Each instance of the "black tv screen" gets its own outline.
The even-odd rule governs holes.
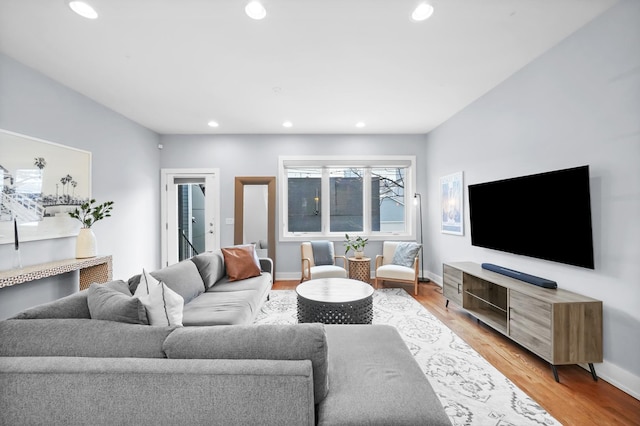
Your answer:
[[[468,185],[472,245],[578,266],[594,269],[594,263],[589,178],[589,166],[572,168],[472,185]]]

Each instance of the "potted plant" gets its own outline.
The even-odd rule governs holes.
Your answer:
[[[97,254],[97,244],[96,239],[91,227],[98,221],[111,216],[111,212],[114,202],[108,201],[101,204],[95,205],[96,199],[91,199],[68,213],[69,216],[80,221],[82,225],[77,239],[76,250],[76,258],[84,258],[95,257]]]
[[[344,242],[345,250],[345,255],[351,250],[353,250],[355,254],[355,258],[361,259],[364,255],[364,249],[368,241],[368,238],[363,238],[359,236],[352,238],[347,234],[344,234],[346,239]]]

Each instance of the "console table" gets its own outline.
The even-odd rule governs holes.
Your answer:
[[[559,382],[556,365],[588,363],[593,379],[598,380],[593,363],[603,361],[603,341],[602,302],[582,295],[561,289],[549,289],[530,284],[483,269],[479,264],[468,262],[443,263],[443,295],[447,298],[446,307],[451,300],[478,319],[550,363],[556,381]]]
[[[85,259],[69,259],[39,264],[27,266],[23,268],[4,271],[0,271],[0,288],[16,285],[58,275],[77,270],[79,270],[79,290],[87,289],[93,282],[103,283],[112,280],[112,256],[108,255]]]

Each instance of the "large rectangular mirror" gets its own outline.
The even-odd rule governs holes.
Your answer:
[[[234,244],[242,244],[255,243],[260,257],[268,257],[272,259],[274,264],[273,276],[275,280],[276,247],[275,242],[276,231],[275,226],[275,196],[276,192],[275,183],[275,177],[235,177]]]

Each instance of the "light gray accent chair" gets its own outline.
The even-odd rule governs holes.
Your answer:
[[[345,256],[335,255],[335,249],[332,242],[330,243],[333,248],[333,264],[329,265],[316,265],[314,259],[313,248],[311,242],[303,242],[301,245],[301,273],[302,273],[300,282],[313,279],[326,278],[347,278],[348,274],[347,268],[348,268]],[[342,264],[342,267],[336,262],[340,260]]]

